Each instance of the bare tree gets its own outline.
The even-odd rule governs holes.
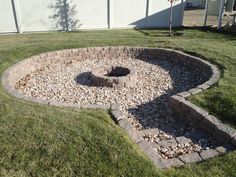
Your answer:
[[[169,36],[173,35],[172,34],[172,29],[173,15],[173,4],[177,1],[179,0],[168,0],[170,3],[170,10],[169,23]]]

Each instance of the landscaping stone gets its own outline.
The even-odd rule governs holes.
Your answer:
[[[177,144],[175,139],[173,138],[169,140],[163,140],[158,142],[158,143],[160,146],[165,147],[176,146]]]
[[[204,84],[198,86],[196,87],[204,90],[208,89],[210,86],[204,83]]]
[[[148,129],[142,130],[142,131],[144,135],[153,134],[159,134],[159,130],[156,128],[152,129]]]
[[[220,154],[227,153],[227,152],[235,150],[236,147],[231,144],[224,144],[226,145],[218,146],[216,149]]]
[[[236,147],[236,136],[234,136],[231,141],[233,145],[235,145]]]
[[[58,106],[69,107],[79,109],[81,108],[81,104],[79,103],[75,104],[69,103],[63,103],[60,105],[56,105]],[[55,103],[49,103],[49,105],[51,104],[54,105],[58,103],[53,104]],[[105,109],[106,109],[106,108],[105,107]]]
[[[111,112],[113,119],[117,122],[121,120],[122,119],[126,118],[126,116],[123,116],[125,115],[121,112],[123,111],[116,110],[112,110]]]
[[[151,146],[155,149],[159,149],[160,147],[160,145],[158,143],[154,142],[150,142]]]
[[[172,96],[169,98],[168,105],[173,108],[176,109],[176,108],[179,109],[182,101],[184,101],[184,98],[180,96],[175,95],[173,96]]]
[[[145,141],[142,141],[138,143],[138,144],[145,153],[149,156],[155,157],[156,155],[156,154],[154,150],[149,143]]]
[[[204,117],[202,122],[200,123],[200,127],[201,127],[206,131],[209,133],[215,132],[214,131],[217,126],[217,125],[221,124],[221,121],[215,117],[211,115],[208,115]]]
[[[176,95],[183,97],[184,98],[190,96],[191,94],[192,93],[186,91],[184,92],[179,93]]]
[[[177,158],[171,158],[173,159],[169,159],[165,161],[165,165],[166,163],[168,168],[171,167],[179,167],[184,165],[184,163]]]
[[[216,128],[215,133],[215,135],[218,139],[219,140],[222,142],[226,143],[230,143],[233,137],[236,136],[236,132],[235,129],[232,128],[222,123],[219,123]]]
[[[192,141],[191,139],[184,136],[180,136],[182,137],[177,137],[176,140],[179,144],[184,144],[188,143]]]
[[[106,110],[110,109],[110,104],[104,104],[100,105],[92,104],[82,104],[81,107],[83,109],[102,109]]]
[[[192,89],[191,89],[187,92],[189,92],[193,95],[198,93],[202,91],[202,89],[198,88],[194,88]]]
[[[141,133],[134,128],[128,128],[130,129],[126,129],[126,132],[129,136],[136,144],[142,141],[143,141],[143,137],[142,137]]]
[[[193,111],[193,109],[190,110],[191,115],[193,115],[194,119],[196,119],[200,121],[202,121],[204,117],[208,115],[208,112],[198,107],[196,108],[195,106]]]
[[[134,127],[133,126],[131,123],[132,122],[128,122],[130,121],[126,118],[124,118],[118,121],[118,125],[124,129],[125,130],[127,130]]]
[[[91,76],[92,82],[96,84],[98,86],[118,87],[125,87],[129,86],[134,85],[137,79],[137,71],[133,68],[130,66],[118,65],[110,66],[104,65],[106,66],[101,66],[91,71]]]
[[[184,100],[181,104],[181,106],[183,109],[184,110],[189,113],[190,110],[194,110],[199,108],[194,104],[190,102],[185,100],[185,102]]]
[[[219,152],[213,149],[208,149],[210,150],[206,150],[200,153],[200,155],[203,160],[208,160],[206,159],[212,158],[220,154],[219,153]]]
[[[156,165],[161,168],[166,168],[167,166],[164,161],[164,160],[161,159],[160,156],[158,156],[154,150],[149,144],[149,143],[145,141],[142,141],[138,143],[139,147],[143,150],[154,163]]]
[[[117,111],[121,111],[122,109],[121,105],[112,103],[111,106],[111,108],[109,108],[113,111],[116,110]]]
[[[192,154],[187,154],[179,156],[179,159],[186,164],[187,163],[194,163],[202,161],[202,160],[198,153],[190,153]]]

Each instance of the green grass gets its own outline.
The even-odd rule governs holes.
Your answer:
[[[112,121],[110,117],[105,111],[95,110],[84,110],[80,111],[69,109],[64,109],[31,103],[16,99],[6,93],[1,85],[0,93],[0,176],[74,176],[78,175],[83,176],[200,176],[236,176],[236,152],[229,153],[224,155],[199,164],[188,165],[182,168],[162,171],[155,168],[153,165],[137,147],[133,144],[122,130]],[[43,52],[61,49],[70,48],[98,46],[140,46],[161,47],[177,49],[201,57],[218,65],[222,72],[222,76],[218,84],[205,92],[191,98],[191,100],[210,112],[226,123],[236,127],[236,36],[208,31],[203,31],[195,29],[180,29],[176,31],[181,35],[174,37],[167,37],[167,30],[120,30],[87,32],[67,33],[51,33],[16,35],[0,36],[0,75],[11,65],[24,58]]]

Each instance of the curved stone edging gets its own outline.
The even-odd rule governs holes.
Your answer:
[[[26,96],[18,92],[14,87],[17,81],[19,80],[29,73],[38,69],[43,66],[51,64],[56,62],[60,62],[61,57],[67,58],[69,63],[70,59],[83,60],[90,58],[106,58],[121,57],[126,58],[131,57],[139,59],[157,56],[163,59],[167,59],[173,62],[180,63],[196,70],[196,69],[204,75],[209,78],[206,82],[198,86],[187,91],[182,92],[170,97],[168,104],[174,112],[178,113],[181,117],[185,117],[185,121],[191,122],[193,124],[202,128],[207,132],[212,134],[221,141],[226,142],[230,142],[236,146],[236,130],[222,123],[216,118],[192,103],[186,100],[186,98],[207,89],[216,83],[220,77],[220,72],[216,66],[202,59],[175,50],[156,48],[141,48],[119,47],[97,47],[95,48],[84,48],[63,50],[52,52],[43,53],[23,60],[15,64],[5,71],[1,80],[4,87],[10,94],[18,98],[38,103],[63,107],[68,107],[80,109],[80,108],[85,109],[87,108],[92,109],[104,109],[109,110],[115,122],[124,129],[131,138],[149,157],[159,168],[166,168],[172,166],[180,166],[189,163],[201,161],[219,154],[220,153],[214,153],[210,156],[192,154],[196,156],[193,161],[188,161],[185,156],[168,160],[165,160],[155,153],[148,142],[144,140],[140,132],[135,129],[134,127],[123,114],[119,105],[112,105],[108,104],[104,105],[85,105],[80,103],[76,104],[68,103],[62,103],[54,101],[45,101],[35,98]]]

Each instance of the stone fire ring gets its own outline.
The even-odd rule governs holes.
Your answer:
[[[129,87],[135,84],[137,78],[137,74],[136,70],[126,66],[101,66],[91,72],[91,78],[94,84],[98,86],[115,87]]]
[[[62,103],[54,101],[45,101],[37,98],[24,95],[15,88],[17,82],[28,74],[48,65],[59,62],[66,58],[68,62],[73,59],[79,61],[94,58],[100,59],[107,58],[118,58],[116,57],[139,59],[151,58],[156,57],[176,63],[179,63],[192,69],[198,70],[202,74],[206,76],[209,80],[194,88],[177,94],[170,97],[168,104],[172,111],[181,118],[188,122],[190,122],[197,127],[199,127],[213,136],[221,142],[227,143],[236,146],[236,130],[224,124],[218,119],[209,113],[187,100],[186,98],[205,90],[217,83],[220,77],[220,72],[216,66],[204,60],[178,51],[169,49],[153,48],[116,47],[99,47],[95,48],[87,48],[71,49],[45,53],[40,54],[21,61],[7,69],[4,73],[1,79],[4,88],[12,95],[25,100],[44,104],[64,107],[97,109],[97,108],[110,110],[112,117],[117,124],[125,130],[130,137],[159,168],[166,168],[174,166],[179,166],[190,163],[198,162],[227,152],[231,149],[223,146],[213,150],[207,150],[201,153],[186,154],[174,159],[166,160],[156,155],[156,154],[151,146],[142,136],[129,121],[122,111],[120,105],[111,104],[101,105],[88,105],[68,103]],[[101,72],[95,71],[94,78],[101,76]],[[133,74],[132,78],[135,79],[135,71],[131,71]],[[125,87],[127,82],[120,81]],[[117,85],[117,82],[112,82],[112,86]]]

